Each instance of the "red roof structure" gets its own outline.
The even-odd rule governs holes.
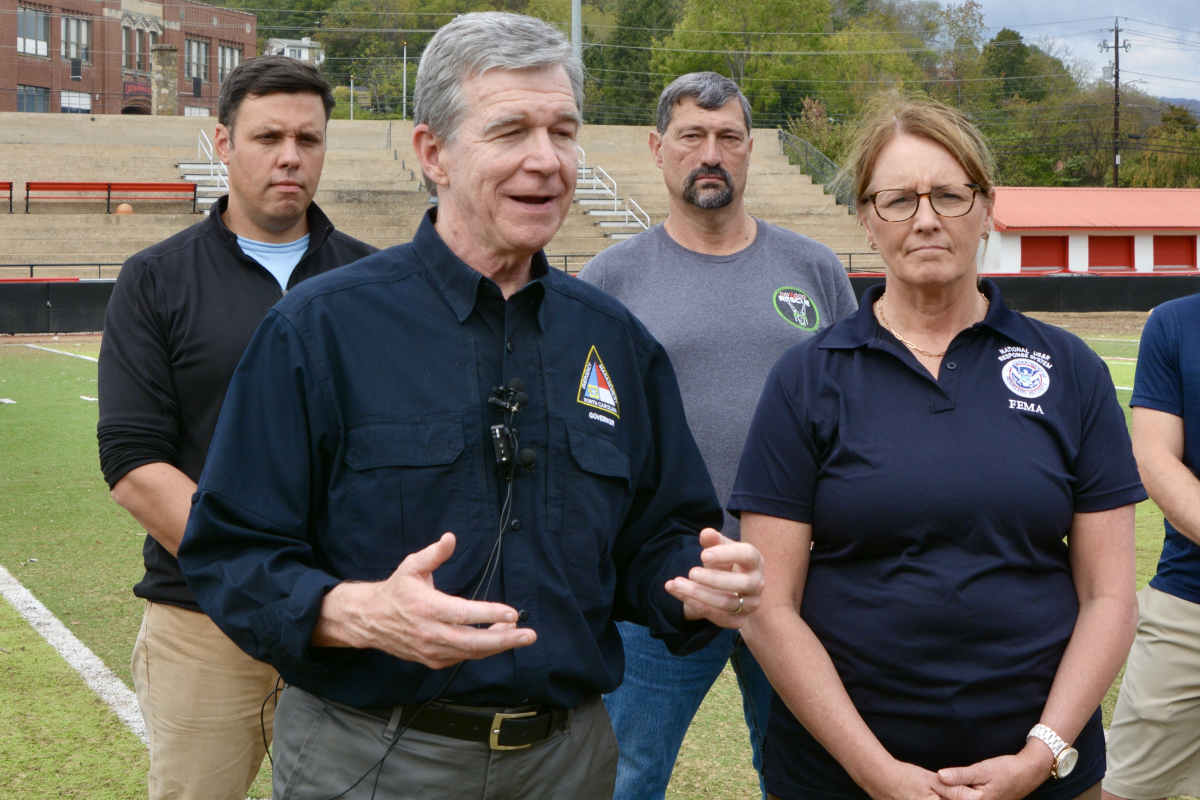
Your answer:
[[[1200,228],[1200,189],[1082,188],[1052,187],[996,187],[995,229],[1047,230],[1101,228],[1130,229],[1168,229],[1172,230]]]

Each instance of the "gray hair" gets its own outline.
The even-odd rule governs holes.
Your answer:
[[[737,97],[740,102],[747,133],[751,132],[752,124],[751,105],[734,81],[715,72],[707,71],[686,74],[676,79],[663,90],[658,101],[656,120],[657,129],[660,135],[665,134],[672,118],[674,107],[685,98],[694,98],[697,105],[706,110],[718,109]]]
[[[462,92],[462,81],[493,69],[514,70],[535,70],[563,66],[571,83],[577,109],[582,116],[583,92],[583,65],[573,54],[571,44],[559,29],[548,23],[532,17],[502,12],[477,12],[459,16],[443,27],[434,35],[420,58],[413,102],[413,120],[415,124],[425,124],[446,143],[453,139],[467,106]]]

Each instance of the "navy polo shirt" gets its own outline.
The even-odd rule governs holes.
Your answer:
[[[1145,326],[1142,334],[1131,406],[1140,406],[1181,417],[1184,423],[1184,445],[1182,462],[1200,478],[1200,294],[1168,302],[1155,308]],[[1200,546],[1180,533],[1168,520],[1164,520],[1165,533],[1164,544],[1156,575],[1150,583],[1154,588],[1193,603],[1200,603]]]
[[[877,323],[871,307],[884,287],[871,287],[856,314],[785,352],[769,376],[746,445],[729,508],[812,524],[814,544],[800,614],[826,648],[857,710],[887,750],[898,759],[934,770],[1021,751],[1028,732],[1038,721],[1079,611],[1065,540],[1075,512],[1097,512],[1145,500],[1130,441],[1107,367],[1078,337],[1007,309],[994,283],[982,282],[991,306],[984,320],[954,337],[935,380],[901,343]],[[866,798],[847,773],[774,696],[764,759],[766,788],[783,799],[818,796]],[[1050,800],[1072,798],[1101,779],[1106,765],[1099,708],[1076,742],[1081,762],[1067,779],[1047,782],[1030,796]]]
[[[541,253],[534,258],[532,281],[506,300],[495,284],[457,258],[433,228],[431,213],[411,241],[294,288],[263,320],[233,378],[199,485],[178,560],[201,608],[249,655],[275,665],[288,682],[327,698],[359,707],[382,707],[429,699],[446,684],[453,669],[426,675],[420,666],[378,651],[312,647],[309,642],[325,593],[343,580],[384,581],[404,558],[450,531],[457,535],[456,552],[433,575],[439,591],[470,597],[479,586],[497,536],[507,484],[498,479],[489,426],[505,421],[505,412],[488,402],[494,387],[521,378],[530,401],[513,419],[521,445],[537,454],[531,471],[517,470],[500,562],[485,598],[513,606],[539,635],[535,645],[464,663],[441,697],[474,706],[509,706],[538,703],[569,707],[621,684],[624,656],[615,620],[638,621],[678,653],[704,646],[719,630],[706,621],[690,622],[663,584],[700,563],[699,529],[722,522],[720,506],[685,418],[676,379],[665,351],[623,305],[597,289],[549,267]]]

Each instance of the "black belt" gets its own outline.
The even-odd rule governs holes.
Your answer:
[[[566,725],[570,721],[571,709],[551,707],[511,712],[480,709],[476,711],[441,705],[429,705],[419,710],[411,721],[404,715],[401,720],[409,723],[409,727],[415,730],[465,741],[488,743],[492,750],[512,750],[523,749],[547,738],[556,730]],[[397,709],[366,708],[364,712],[381,719],[391,720]]]

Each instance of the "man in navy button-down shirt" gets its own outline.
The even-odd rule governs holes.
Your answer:
[[[701,528],[720,525],[722,512],[687,424],[673,370],[664,350],[623,306],[602,292],[549,267],[542,251],[570,209],[575,182],[582,69],[560,32],[540,21],[506,14],[473,14],[443,27],[422,56],[414,110],[414,148],[439,201],[409,245],[394,248],[297,288],[269,314],[248,349],[228,393],[179,557],[185,575],[202,608],[249,654],[275,665],[289,685],[276,712],[275,793],[323,798],[344,791],[390,752],[375,780],[386,797],[611,796],[616,748],[598,695],[619,686],[624,664],[616,620],[637,621],[681,654],[705,645],[721,626],[740,627],[762,592],[760,557],[754,548]]]

